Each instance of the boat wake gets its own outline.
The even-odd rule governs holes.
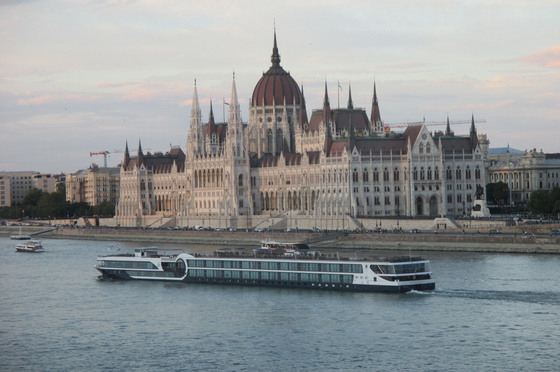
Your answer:
[[[440,289],[430,293],[437,294],[435,295],[459,298],[463,298],[483,300],[492,300],[516,302],[558,305],[560,305],[560,293],[558,292],[521,291],[505,291],[483,290],[448,289]]]

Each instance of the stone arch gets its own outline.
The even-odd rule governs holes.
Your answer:
[[[429,213],[431,217],[434,217],[438,215],[438,206],[437,197],[434,195],[430,198],[429,203]]]
[[[423,200],[421,196],[418,196],[415,201],[416,207],[416,215],[422,215],[424,214],[423,207]]]

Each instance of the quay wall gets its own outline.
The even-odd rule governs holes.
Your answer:
[[[220,245],[226,247],[253,247],[259,245],[261,240],[271,240],[299,242],[307,242],[313,249],[346,250],[388,250],[402,252],[417,251],[478,252],[509,253],[529,253],[560,254],[560,237],[540,236],[534,238],[525,235],[497,235],[479,234],[475,231],[469,231],[464,234],[450,235],[430,233],[412,234],[373,234],[351,233],[320,233],[300,232],[296,233],[276,232],[257,233],[240,231],[236,232],[124,229],[102,228],[90,229],[64,228],[54,229],[50,228],[29,227],[21,229],[23,234],[29,234],[38,239],[65,239],[138,242],[140,244],[155,244],[162,243]],[[1,226],[0,236],[18,235],[19,228]]]

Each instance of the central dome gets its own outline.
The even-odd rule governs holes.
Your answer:
[[[301,104],[301,92],[296,82],[280,65],[280,57],[277,46],[276,37],[274,33],[274,42],[273,53],[271,59],[272,65],[267,72],[263,73],[263,75],[256,85],[252,97],[251,104],[253,107],[258,106],[264,106],[283,105],[285,101],[286,105]]]

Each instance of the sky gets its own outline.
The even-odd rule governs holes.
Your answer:
[[[388,124],[427,121],[469,121],[474,114],[479,134],[487,134],[491,148],[510,146],[522,150],[535,148],[546,153],[560,152],[560,0],[486,0],[482,1],[426,0],[281,1],[155,0],[0,0],[0,171],[35,171],[43,173],[74,173],[95,163],[103,166],[103,156],[89,153],[109,151],[108,166],[121,164],[126,142],[133,151],[141,140],[143,151],[167,151],[173,146],[186,147],[195,78],[204,121],[208,119],[209,105],[212,100],[216,121],[223,121],[224,99],[229,102],[234,72],[243,120],[248,121],[248,101],[262,73],[270,67],[275,26],[282,65],[304,89],[308,113],[321,108],[326,80],[332,107],[346,106],[350,84],[354,106],[364,108],[370,114],[374,80],[383,121]],[[455,134],[468,134],[469,125],[454,125]],[[445,126],[432,126],[431,130],[442,130]]]

